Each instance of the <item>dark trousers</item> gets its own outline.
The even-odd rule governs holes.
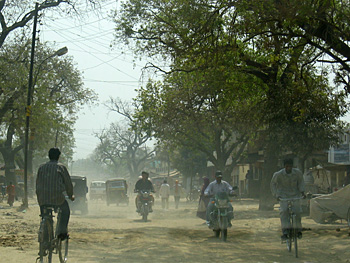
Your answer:
[[[59,207],[61,211],[61,215],[58,228],[58,234],[63,233],[68,233],[68,224],[70,216],[70,209],[67,201],[65,200],[63,204],[55,207]],[[43,212],[44,206],[40,206],[41,214],[43,214]]]

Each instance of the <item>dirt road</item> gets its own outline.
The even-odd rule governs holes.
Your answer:
[[[295,258],[293,254],[287,251],[285,245],[280,243],[280,239],[278,211],[266,212],[258,211],[257,201],[251,200],[234,200],[235,217],[233,227],[229,230],[227,243],[216,239],[212,231],[207,228],[203,220],[195,217],[196,203],[188,203],[182,201],[179,209],[175,210],[173,200],[169,211],[163,211],[160,206],[160,201],[156,200],[154,211],[150,216],[148,222],[142,222],[131,202],[129,207],[124,205],[107,207],[103,202],[89,204],[89,215],[84,217],[80,215],[72,215],[70,223],[70,241],[69,262],[101,262],[105,263],[118,262],[231,262],[350,262],[350,258],[348,229],[344,221],[329,225],[318,225],[311,218],[303,217],[304,236],[299,243],[299,259]],[[16,207],[10,208],[3,202],[0,211],[0,262],[35,262],[38,248],[37,239],[37,230],[39,222],[39,207],[33,203],[27,211],[17,211]],[[54,262],[58,262],[58,258],[55,254]]]

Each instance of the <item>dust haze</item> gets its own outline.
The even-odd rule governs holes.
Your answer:
[[[308,217],[303,217],[304,236],[299,243],[299,259],[295,258],[293,253],[288,252],[285,245],[280,243],[280,223],[277,208],[270,212],[258,211],[258,201],[251,199],[234,199],[233,204],[235,217],[229,230],[227,242],[223,242],[215,237],[213,231],[207,228],[202,219],[196,217],[197,202],[188,202],[182,198],[179,209],[175,209],[173,197],[170,198],[170,206],[168,210],[162,210],[160,198],[155,200],[154,212],[150,214],[148,222],[142,222],[141,217],[135,212],[134,195],[131,195],[129,204],[111,205],[107,206],[104,200],[89,201],[89,213],[85,215],[75,214],[71,215],[69,231],[70,233],[69,262],[102,262],[106,263],[113,262],[349,262],[350,254],[348,247],[349,239],[349,231],[345,221],[337,221],[332,224],[322,225],[316,223]],[[39,209],[34,199],[30,199],[30,206],[28,210],[18,212],[20,204],[17,200],[11,209],[5,202],[1,203],[1,214],[0,243],[1,262],[35,262],[38,252],[37,231],[39,224]],[[54,262],[58,262],[58,256],[54,255]]]

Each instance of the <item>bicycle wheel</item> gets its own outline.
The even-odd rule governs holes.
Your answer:
[[[57,245],[57,249],[59,257],[60,263],[66,263],[68,259],[68,243],[69,239],[68,237],[64,240],[58,239]]]
[[[296,223],[296,217],[295,219],[296,215],[294,214],[293,213],[292,222],[292,232],[294,243],[295,253],[295,257],[298,258],[298,229]]]
[[[41,223],[40,226],[38,238],[39,244],[39,255],[40,263],[51,263],[52,261],[52,245],[53,233],[52,226],[49,220],[44,218]]]
[[[58,212],[56,225],[55,238],[57,241],[57,245],[56,247],[60,262],[62,263],[66,263],[68,259],[68,245],[69,237],[67,236],[68,237],[64,240],[58,238],[59,233],[59,229],[61,218],[61,212],[62,212],[59,208]]]

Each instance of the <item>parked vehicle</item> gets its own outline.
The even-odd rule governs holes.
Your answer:
[[[221,234],[221,239],[226,242],[228,230],[227,232],[230,223],[228,214],[233,212],[229,210],[229,204],[230,200],[228,194],[224,192],[221,192],[217,194],[216,195],[213,202],[215,202],[214,205],[215,209],[214,209],[212,218],[213,220],[212,224],[213,222],[212,228],[215,233],[216,237],[220,238],[220,232]]]
[[[83,214],[87,214],[88,212],[88,207],[87,198],[86,196],[88,192],[87,181],[86,177],[80,176],[71,176],[71,178],[73,186],[73,190],[75,197],[75,201],[73,202],[70,200],[68,200],[72,213],[76,213],[74,212],[79,211]]]
[[[110,179],[106,181],[106,201],[107,205],[114,204],[118,205],[121,203],[125,203],[127,206],[129,203],[129,198],[127,194],[127,191],[128,187],[125,179],[121,179],[117,178],[118,179]]]
[[[201,189],[200,189],[197,187],[193,187],[187,195],[186,198],[187,201],[192,201],[190,202],[197,201],[198,201],[201,193]]]
[[[104,200],[106,196],[106,183],[103,181],[92,181],[90,184],[90,189],[89,194],[90,200]]]

